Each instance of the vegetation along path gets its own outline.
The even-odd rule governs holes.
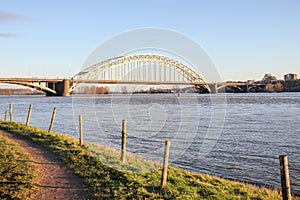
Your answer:
[[[22,149],[30,155],[30,159],[34,166],[36,177],[34,181],[34,185],[36,189],[33,194],[30,195],[30,199],[83,199],[90,199],[87,191],[87,187],[73,172],[69,171],[63,162],[53,154],[42,147],[33,142],[28,140],[21,136],[2,131],[0,131],[0,135],[6,138],[22,147]]]
[[[11,147],[8,141],[2,140],[6,145],[1,145],[1,138],[3,134],[20,145],[15,145],[16,149],[20,146],[28,152],[28,157],[32,157],[32,162],[24,162],[32,166],[27,169],[33,169],[40,174],[33,184],[33,191],[31,185],[22,188],[28,192],[35,193],[34,199],[92,199],[86,194],[89,192],[93,199],[141,199],[180,199],[227,200],[239,200],[243,199],[256,200],[282,200],[279,190],[270,190],[263,188],[259,188],[239,182],[226,180],[221,178],[211,176],[204,174],[197,174],[169,166],[167,184],[165,188],[160,188],[161,176],[161,166],[157,168],[155,163],[146,160],[142,158],[127,154],[125,163],[120,162],[120,153],[107,147],[103,147],[96,144],[85,142],[83,146],[80,146],[77,139],[71,138],[66,135],[52,132],[51,134],[46,130],[28,126],[13,122],[5,122],[0,120],[0,129],[15,133],[9,134],[5,132],[1,132],[0,137],[0,176],[2,168],[1,158],[11,160],[10,158],[19,153],[17,149],[10,153],[10,148],[6,148],[7,150],[5,154],[1,152],[2,147]],[[0,182],[0,186],[7,184],[8,190],[12,189],[12,185],[7,182],[13,180],[15,185],[21,184],[24,185],[23,181],[15,181],[15,177],[26,177],[26,173],[31,170],[23,170],[23,168],[14,169],[16,176],[11,176]],[[72,173],[67,170],[66,166],[82,179],[86,183],[87,187]],[[11,171],[7,166],[4,175]],[[23,160],[21,156],[17,156],[15,160]],[[27,183],[32,183],[30,174]],[[35,145],[36,143],[44,147],[44,148]],[[35,189],[37,184],[39,193]],[[66,165],[62,164],[60,160],[61,159]],[[0,200],[1,198],[1,187],[0,188]],[[12,198],[15,199],[26,199],[24,198]],[[17,137],[17,135],[22,136],[22,138]],[[27,142],[28,139],[33,142]]]

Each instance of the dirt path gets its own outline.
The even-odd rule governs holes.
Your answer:
[[[87,192],[87,188],[85,184],[72,172],[68,170],[63,162],[53,154],[48,151],[44,148],[39,146],[31,141],[27,140],[20,136],[3,131],[0,130],[0,134],[5,136],[13,141],[17,143],[30,155],[40,177],[35,182],[38,187],[38,193],[32,195],[32,199],[42,199],[46,200],[55,199],[62,199],[66,200],[71,199],[91,199]]]

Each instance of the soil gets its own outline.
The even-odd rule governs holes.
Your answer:
[[[66,167],[66,165],[57,157],[46,149],[23,137],[0,130],[0,134],[15,142],[21,146],[30,156],[35,168],[37,173],[37,177],[34,181],[34,184],[37,188],[36,192],[31,195],[30,199],[46,200],[55,199],[62,199],[66,200],[77,199],[83,200],[84,199],[92,199],[89,194],[87,187],[82,180]]]

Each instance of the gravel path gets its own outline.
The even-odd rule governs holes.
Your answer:
[[[63,162],[53,154],[44,148],[20,136],[3,131],[0,131],[0,134],[5,136],[9,139],[19,144],[26,152],[30,154],[32,161],[36,167],[36,170],[39,175],[35,183],[38,188],[38,192],[32,195],[32,199],[45,200],[58,199],[62,199],[66,200],[71,199],[78,199],[82,200],[87,199],[91,199],[87,191],[87,187],[73,172],[69,171]]]

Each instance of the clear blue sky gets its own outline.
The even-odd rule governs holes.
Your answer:
[[[11,1],[1,1],[0,12],[0,55],[1,77],[70,77],[79,71],[83,62],[91,52],[100,44],[111,37],[122,32],[138,28],[151,27],[167,28],[181,33],[193,39],[205,49],[215,63],[218,70],[223,80],[232,80],[261,79],[265,73],[271,73],[281,79],[285,73],[293,72],[300,74],[300,1],[283,0],[193,0],[178,1],[173,0],[130,1],[126,0],[113,1],[73,1],[69,0],[63,1],[54,0],[40,1],[29,0],[25,1],[9,0]]]

